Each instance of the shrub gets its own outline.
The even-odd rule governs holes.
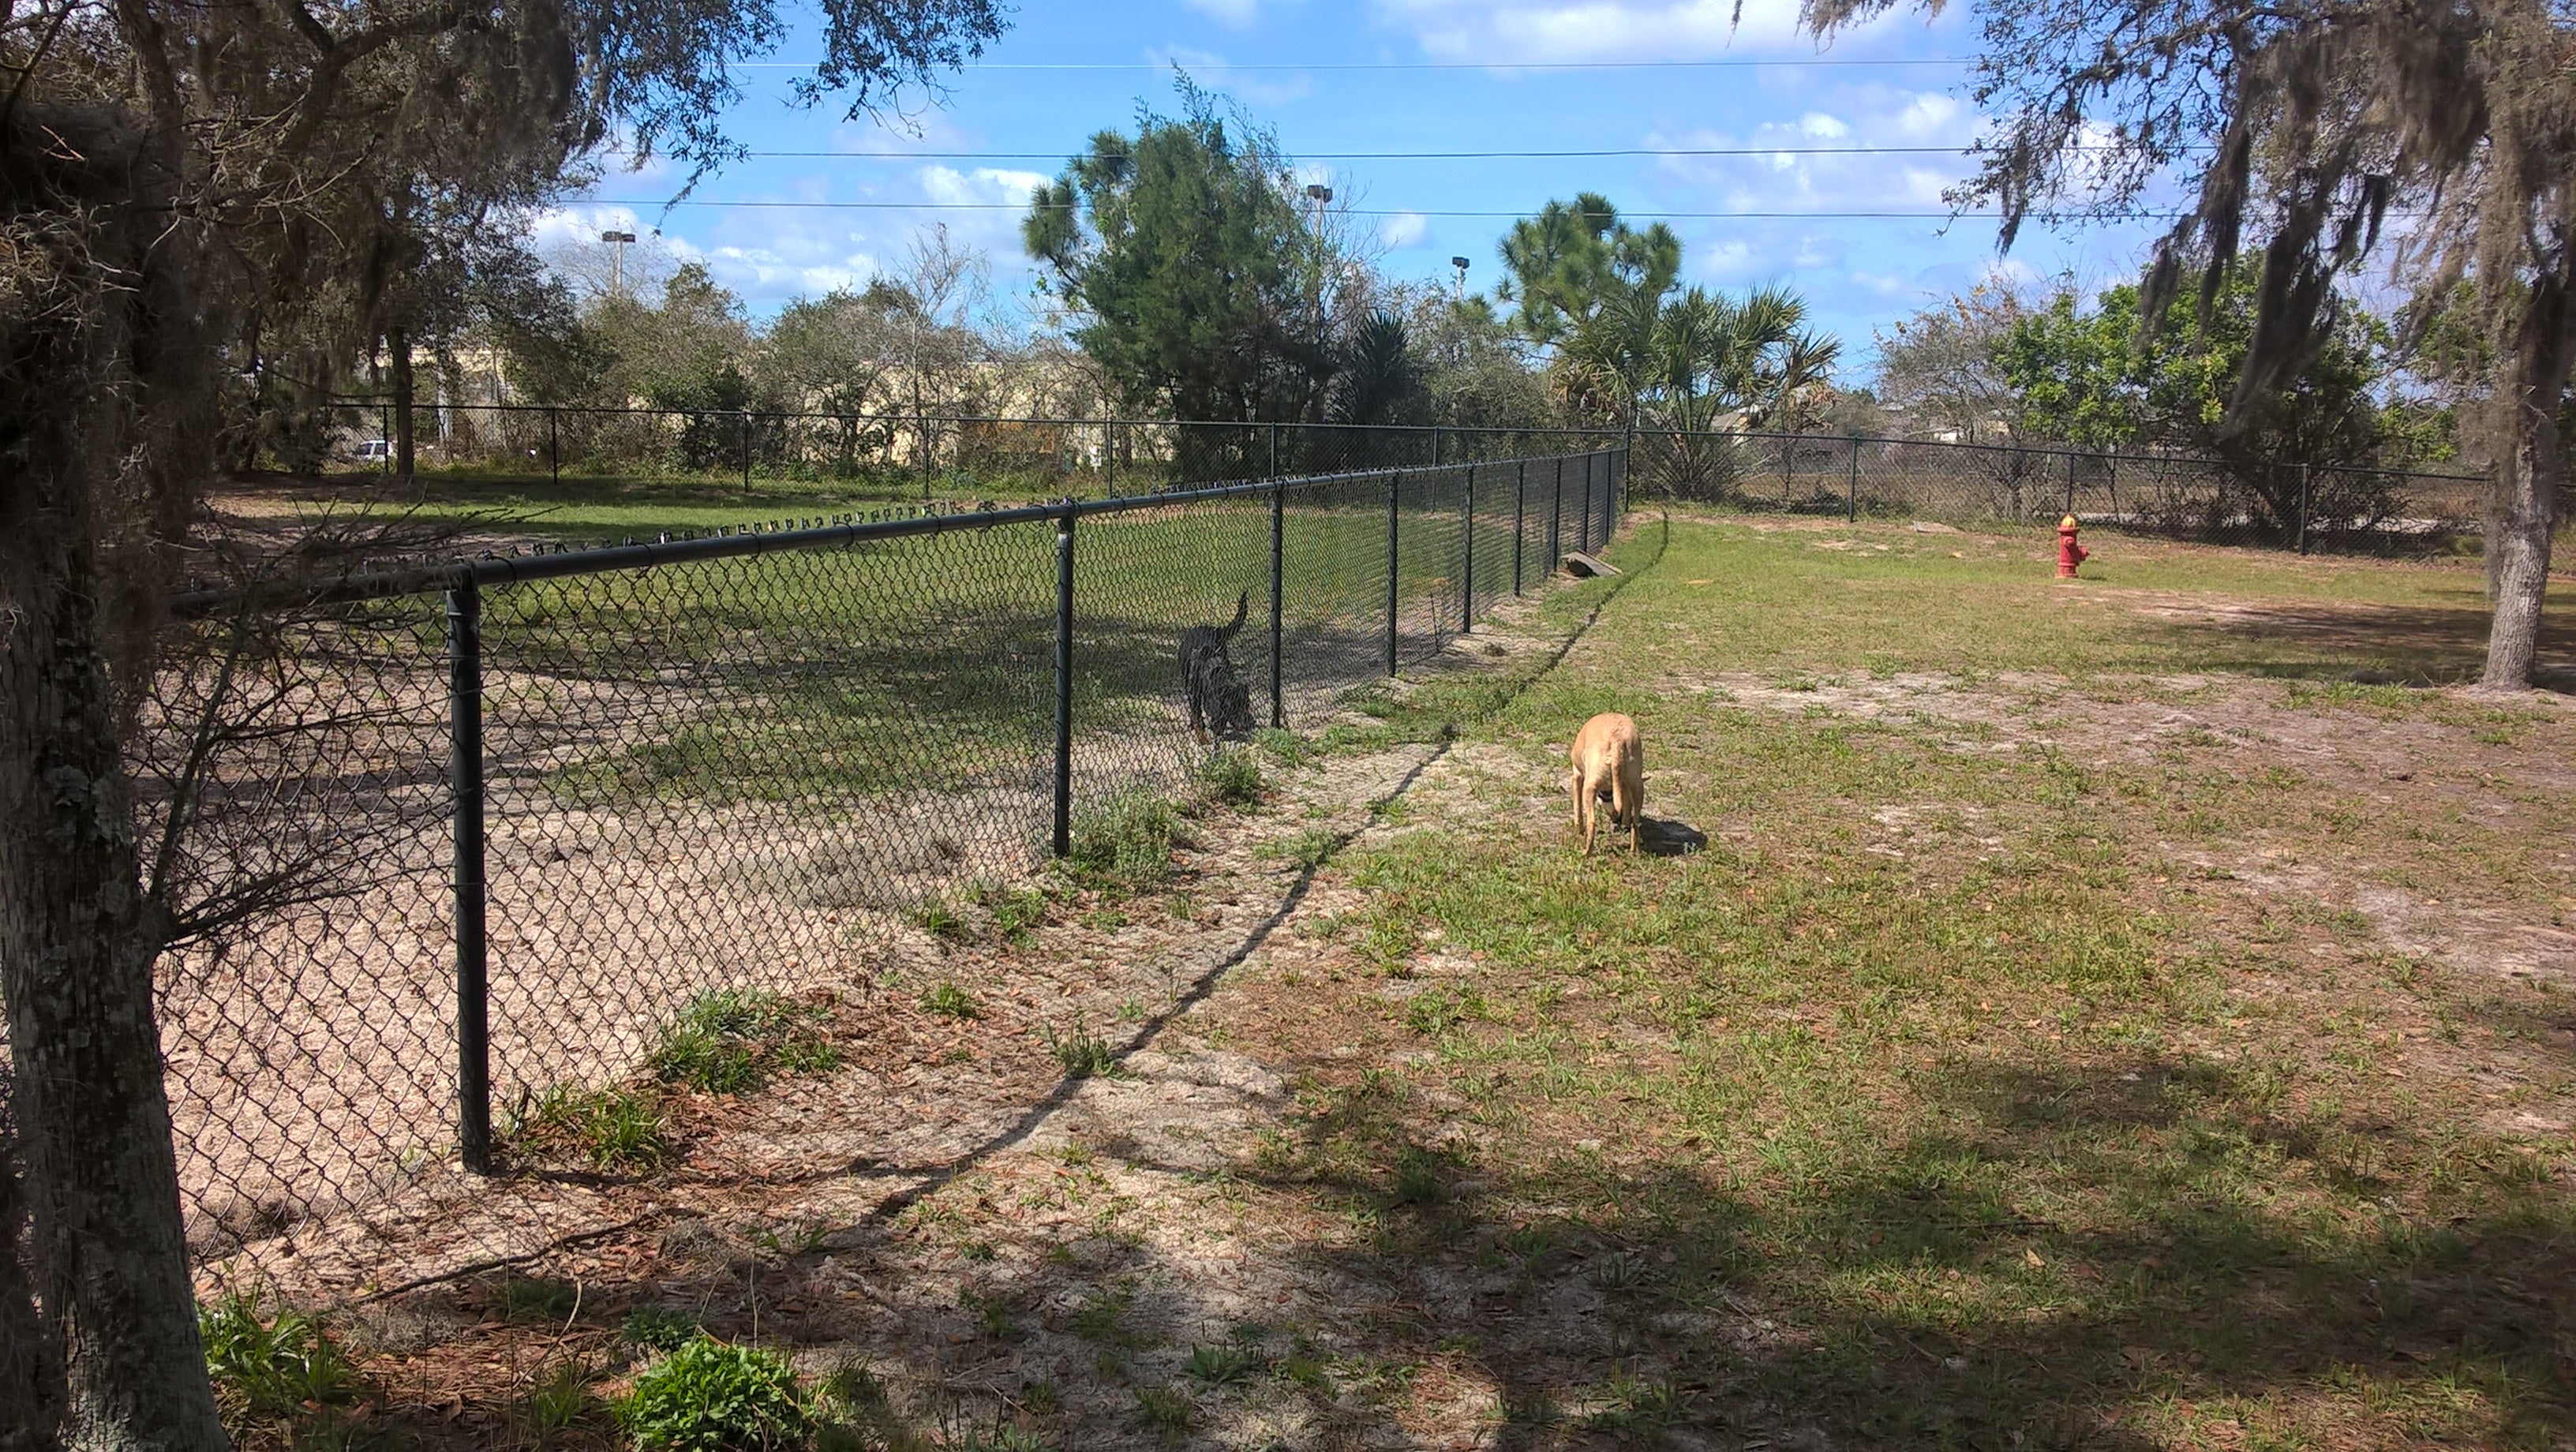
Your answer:
[[[788,1362],[774,1352],[701,1338],[690,1340],[635,1377],[631,1392],[618,1405],[618,1417],[638,1447],[646,1452],[763,1452],[800,1445],[810,1429],[811,1417]]]

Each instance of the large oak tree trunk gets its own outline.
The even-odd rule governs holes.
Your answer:
[[[0,300],[0,996],[6,999],[17,1145],[38,1311],[39,1376],[60,1352],[64,1446],[85,1449],[220,1449],[226,1446],[199,1343],[155,1017],[153,967],[166,936],[165,915],[140,887],[134,820],[121,748],[120,672],[141,671],[159,615],[159,576],[187,494],[213,460],[211,361],[193,231],[171,223],[167,172],[115,114],[53,110],[0,137],[0,224],[12,229],[17,292]]]
[[[2576,265],[2576,249],[2569,250],[2556,274],[2535,284],[2516,342],[2501,364],[2495,399],[2502,440],[2486,525],[2486,558],[2493,619],[2482,685],[2492,690],[2523,690],[2532,685],[2548,579],[2557,500],[2563,468],[2558,422],[2576,352],[2576,280],[2567,275]]]

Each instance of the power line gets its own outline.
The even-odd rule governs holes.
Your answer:
[[[1881,68],[1951,66],[1976,63],[1977,57],[1847,58],[1734,58],[1691,60],[1517,62],[1450,62],[1232,63],[1203,59],[1196,66],[1210,72],[1357,72],[1532,71],[1700,69],[1803,67]],[[1161,62],[969,62],[964,70],[1055,72],[1161,72],[1178,65],[1187,70],[1191,65],[1177,60]],[[739,62],[733,69],[817,69],[817,62]]]
[[[1874,146],[1840,147],[1746,146],[1710,147],[1426,151],[1296,152],[1290,159],[1356,161],[1523,159],[1596,159],[1609,158],[1928,155],[1967,155],[1973,148],[1954,146]],[[1068,159],[1064,151],[948,151],[858,152],[822,150],[761,150],[744,153],[751,158],[910,161],[915,159],[1053,161]],[[2105,147],[2069,147],[2075,150],[2112,149]],[[1125,160],[1133,155],[1118,153]]]
[[[792,201],[787,200],[687,198],[672,200],[595,198],[566,201],[563,206],[684,207],[797,210],[839,210],[1028,211],[1032,204],[1018,202]],[[1583,218],[1599,215],[1635,220],[1825,219],[1950,221],[1999,218],[2000,214],[1987,212],[1828,210],[1649,211],[1623,209],[1613,214],[1568,213]],[[1532,211],[1421,208],[1354,208],[1340,214],[1367,217],[1410,217],[1467,219],[1520,219],[1533,215]],[[2095,220],[2173,220],[2183,212],[2138,212],[2102,215]]]

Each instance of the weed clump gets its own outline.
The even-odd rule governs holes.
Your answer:
[[[1172,850],[1184,840],[1179,809],[1168,799],[1130,792],[1113,798],[1096,810],[1082,815],[1073,822],[1066,863],[1078,881],[1095,889],[1129,892],[1144,890],[1170,879]]]
[[[562,1145],[575,1150],[595,1168],[605,1171],[652,1169],[675,1157],[658,1101],[651,1094],[633,1090],[576,1091],[559,1085],[549,1087],[526,1117],[522,1134],[537,1141]]]
[[[696,1337],[635,1376],[631,1392],[617,1404],[618,1419],[642,1452],[757,1452],[802,1445],[812,1427],[812,1417],[789,1363],[775,1352]]]
[[[620,1337],[629,1345],[641,1350],[666,1353],[677,1350],[702,1334],[696,1319],[682,1312],[660,1307],[643,1307],[631,1312],[620,1325]]]
[[[1222,748],[1211,756],[1198,770],[1198,785],[1205,800],[1230,807],[1246,807],[1260,803],[1266,789],[1259,752],[1242,748]]]
[[[1092,1034],[1077,1020],[1067,1034],[1061,1036],[1050,1026],[1042,1030],[1044,1041],[1069,1078],[1077,1079],[1114,1076],[1119,1068],[1113,1047],[1105,1039]]]
[[[759,1088],[774,1073],[819,1073],[839,1066],[840,1054],[812,1026],[822,1011],[762,990],[718,990],[698,994],[664,1032],[649,1062],[661,1081],[716,1094],[742,1093]]]
[[[966,990],[952,980],[944,979],[922,993],[919,1002],[924,1011],[960,1021],[981,1019],[983,1011],[976,999]]]
[[[228,1427],[281,1426],[357,1402],[362,1388],[345,1354],[329,1339],[319,1319],[280,1307],[273,1318],[263,1319],[255,1297],[235,1292],[200,1310],[200,1329],[209,1375]]]

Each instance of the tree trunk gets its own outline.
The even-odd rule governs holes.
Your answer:
[[[413,343],[407,330],[395,330],[388,335],[391,386],[394,394],[394,470],[398,487],[408,490],[414,487],[415,452]]]
[[[2532,685],[2549,571],[2558,490],[2562,469],[2558,421],[2576,351],[2576,284],[2567,274],[2576,264],[2576,249],[2569,250],[2554,273],[2535,285],[2514,348],[2502,363],[2494,407],[2500,410],[2501,441],[2486,523],[2486,559],[2493,619],[2481,686],[2491,690],[2524,690]]]
[[[173,542],[214,458],[215,366],[200,241],[169,204],[175,171],[115,116],[51,107],[0,138],[0,220],[39,242],[12,255],[13,270],[51,285],[0,300],[0,998],[6,1001],[19,1170],[39,1315],[37,1376],[60,1365],[64,1445],[88,1450],[225,1448],[199,1341],[154,1010],[153,967],[164,939],[164,914],[140,889],[117,672],[146,669]]]
[[[85,1447],[224,1447],[198,1339],[153,1004],[153,966],[163,937],[157,909],[142,893],[97,598],[102,593],[90,479],[63,479],[65,471],[20,480],[0,509],[0,592],[15,617],[7,649],[0,652],[0,989],[5,987],[22,1149],[34,1214],[37,1284],[49,1330],[63,1347],[73,1445]],[[96,449],[75,436],[52,461],[58,468]]]
[[[58,1348],[39,1317],[31,1274],[34,1250],[16,1150],[9,1063],[0,1057],[0,1452],[40,1452],[55,1447],[62,1396]]]

